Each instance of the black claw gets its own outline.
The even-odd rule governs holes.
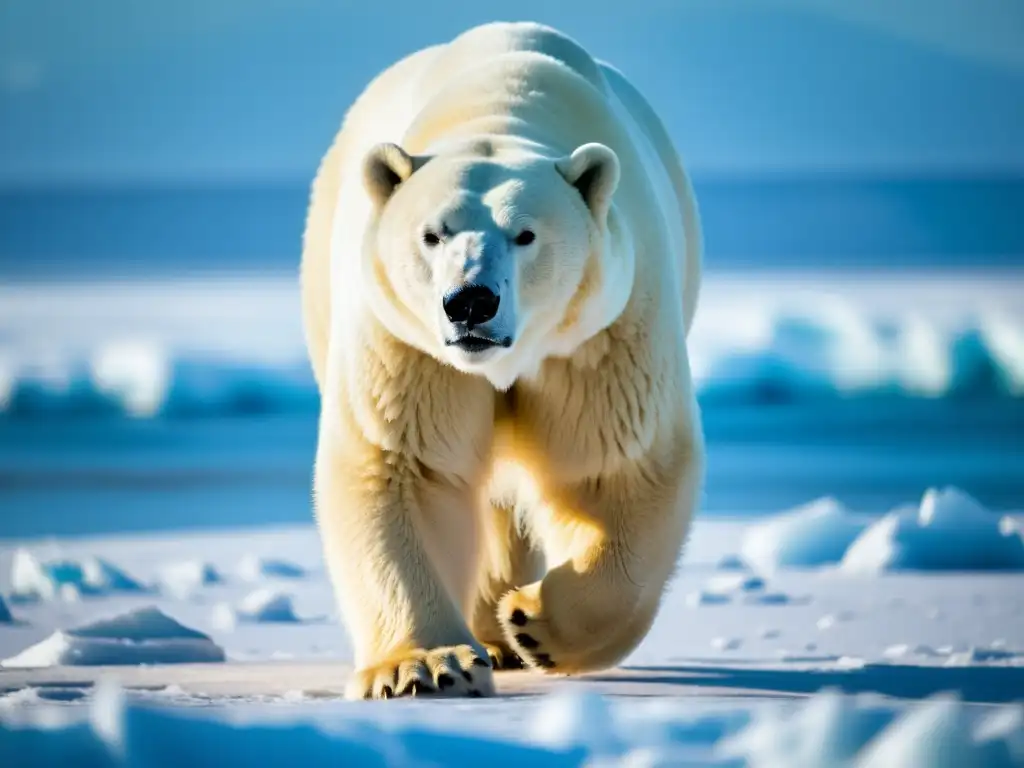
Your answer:
[[[556,667],[555,663],[551,658],[549,654],[544,653],[534,654],[534,659],[539,666],[548,669]]]
[[[463,670],[462,675],[465,680],[469,682],[472,682],[473,678],[470,672]]]
[[[446,673],[441,673],[437,678],[437,684],[439,689],[443,690],[455,685],[455,679],[450,675]]]
[[[482,697],[482,693],[479,691],[474,689],[469,691],[468,696],[474,698],[478,698]]]
[[[491,667],[495,666],[496,660],[492,657],[490,661],[484,659],[479,657],[474,657],[472,664],[473,666]]]
[[[520,633],[515,635],[516,642],[526,649],[534,649],[539,647],[540,643],[530,635],[525,633]]]
[[[391,699],[394,695],[394,691],[390,685],[384,685],[381,692],[381,697],[384,699]]]
[[[514,626],[525,626],[528,621],[526,614],[519,608],[513,610],[509,620]]]

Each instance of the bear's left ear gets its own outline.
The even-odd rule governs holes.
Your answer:
[[[603,224],[619,181],[620,169],[618,157],[612,149],[600,143],[588,143],[580,146],[569,156],[557,161],[556,168],[567,181],[578,190],[597,221]]]
[[[382,206],[391,196],[399,185],[405,181],[430,158],[419,156],[412,156],[395,143],[382,143],[373,147],[366,155],[363,166],[363,176],[364,184],[371,197],[378,206]]]

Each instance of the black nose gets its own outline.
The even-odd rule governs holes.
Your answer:
[[[443,301],[443,308],[448,319],[455,324],[465,324],[470,327],[488,322],[497,315],[500,297],[489,288],[481,285],[466,285],[448,294]]]

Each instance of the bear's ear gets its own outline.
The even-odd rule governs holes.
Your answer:
[[[557,161],[556,168],[565,179],[578,190],[597,221],[603,224],[611,203],[611,198],[617,187],[620,173],[618,157],[609,147],[599,143],[588,143],[580,146],[569,156]]]
[[[406,151],[396,144],[390,143],[382,143],[373,147],[366,155],[363,166],[363,174],[364,184],[371,197],[378,206],[384,205],[399,185],[405,181],[420,167],[426,162],[427,158],[409,155]]]

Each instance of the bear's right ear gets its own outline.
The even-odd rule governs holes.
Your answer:
[[[411,176],[413,172],[426,163],[427,157],[412,156],[395,143],[381,143],[371,149],[364,160],[363,171],[364,184],[371,197],[378,206],[382,206],[391,196],[397,187]]]
[[[574,150],[572,154],[557,161],[556,166],[559,173],[580,193],[595,219],[603,225],[620,178],[620,164],[617,156],[611,148],[599,143],[593,142],[581,145]]]

